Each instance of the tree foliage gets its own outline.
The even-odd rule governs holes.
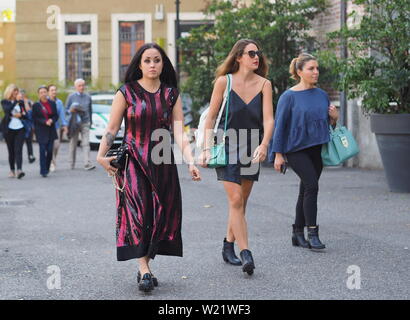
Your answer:
[[[248,6],[242,1],[231,1],[211,0],[207,6],[206,14],[215,18],[215,24],[211,26],[203,26],[191,31],[189,36],[180,40],[179,45],[182,51],[181,69],[187,77],[182,87],[183,91],[190,94],[193,100],[193,109],[198,110],[209,101],[213,87],[214,73],[218,64],[222,62],[238,39],[247,38],[255,40],[260,44],[264,53],[268,58],[270,67],[268,77],[271,81],[273,86],[273,97],[275,102],[283,91],[289,87],[289,78],[288,67],[291,60],[303,50],[314,51],[317,46],[314,40],[308,32],[311,28],[311,23],[314,17],[326,9],[326,0],[297,0],[293,1],[279,0],[272,2],[268,0],[255,0]]]
[[[353,2],[363,7],[365,13],[352,12],[350,17],[357,21],[354,25],[329,34],[330,48],[335,48],[341,41],[345,41],[348,45],[349,54],[347,59],[340,59],[331,51],[323,52],[322,59],[328,67],[332,69],[335,74],[339,74],[338,87],[342,90],[347,91],[349,98],[363,98],[363,110],[367,113],[379,113],[383,114],[394,113],[410,113],[410,1],[406,0],[357,0]]]

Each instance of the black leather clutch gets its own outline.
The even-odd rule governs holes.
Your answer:
[[[121,145],[121,146],[115,149],[111,149],[107,152],[106,157],[110,157],[115,156],[116,158],[111,161],[110,164],[114,167],[118,169],[123,170],[124,169],[126,165],[126,161],[129,155],[129,152],[128,145]]]

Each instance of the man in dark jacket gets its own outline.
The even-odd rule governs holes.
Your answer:
[[[58,118],[57,108],[55,102],[47,98],[48,92],[47,87],[42,86],[38,89],[39,101],[33,105],[33,118],[37,140],[40,148],[40,173],[43,177],[47,177],[49,170],[53,154],[53,148],[54,140],[58,138],[55,126]]]

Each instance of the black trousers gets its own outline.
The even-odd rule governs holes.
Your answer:
[[[49,141],[45,143],[41,143],[39,142],[40,165],[40,174],[42,175],[46,175],[49,173],[50,165],[52,160],[53,152],[53,148],[54,140],[49,139]]]
[[[33,156],[33,144],[32,146],[33,132],[31,128],[29,134],[26,133],[25,141],[26,143],[28,156],[30,161],[30,156]],[[28,138],[27,136],[28,134]]]
[[[17,170],[22,170],[22,159],[23,147],[25,136],[25,129],[23,128],[18,130],[8,129],[5,139],[7,144],[9,158],[9,165],[11,171],[15,171],[15,164],[17,164]]]
[[[299,194],[296,207],[296,212],[295,225],[301,228],[305,226],[316,226],[317,220],[317,202],[319,187],[319,180],[323,167],[321,155],[321,149],[322,145],[318,145],[295,152],[286,154],[289,164],[300,179]]]

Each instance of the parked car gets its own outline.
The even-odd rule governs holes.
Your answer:
[[[93,109],[92,120],[93,124],[90,131],[90,146],[92,150],[98,149],[99,144],[106,129],[110,115],[111,107],[114,98],[114,94],[109,92],[96,92],[91,94]],[[192,105],[192,101],[191,97],[187,94],[182,94],[181,97],[183,105],[184,120],[185,131],[189,136],[191,141],[193,136],[190,126],[193,120],[191,107]],[[124,120],[121,126],[121,128],[116,137],[114,144],[115,145],[121,144],[123,138],[124,132]]]
[[[92,120],[93,124],[90,131],[90,146],[92,150],[98,149],[100,142],[105,131],[107,126],[110,114],[113,98],[114,100],[114,94],[110,92],[95,92],[91,93],[92,105],[93,108],[92,113]],[[115,140],[115,144],[120,144],[123,137],[123,132],[121,135],[121,129]]]
[[[110,92],[93,92],[95,93],[91,93],[92,103],[98,104],[107,105],[111,106],[114,98],[115,94]]]
[[[111,105],[103,104],[93,104],[92,121],[92,125],[90,131],[90,146],[92,150],[97,150],[107,127],[109,119],[110,119]],[[118,145],[122,143],[125,128],[124,121],[122,121],[121,127],[116,137],[115,138],[114,145]]]

